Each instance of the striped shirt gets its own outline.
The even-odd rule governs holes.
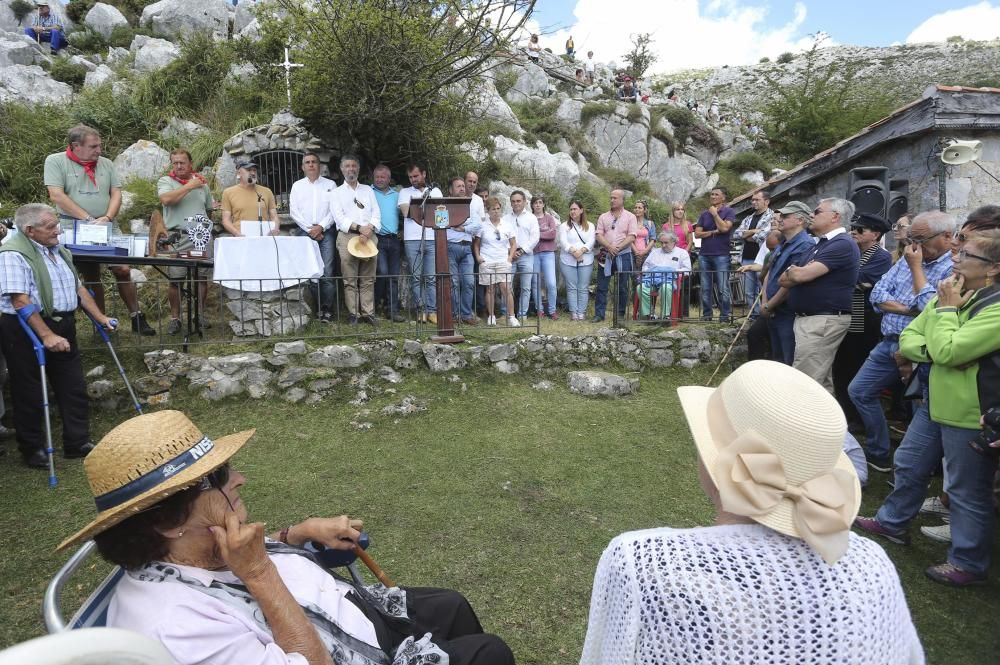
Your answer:
[[[41,304],[40,293],[31,267],[20,253],[13,251],[0,252],[0,283],[2,290],[0,298],[0,312],[7,314],[17,314],[11,300],[11,294],[27,294],[33,303]],[[77,286],[74,274],[70,266],[66,264],[59,252],[58,247],[46,248],[32,240],[32,245],[46,259],[45,264],[48,269],[53,291],[53,310],[57,312],[68,312],[76,310],[78,305]]]
[[[950,252],[945,252],[942,256],[932,261],[922,263],[926,284],[917,294],[913,290],[913,277],[909,265],[905,259],[898,260],[874,286],[869,299],[875,310],[882,311],[878,305],[885,302],[897,302],[917,312],[922,311],[927,304],[935,295],[938,282],[950,275],[952,271],[952,260]],[[916,316],[884,312],[881,325],[882,335],[899,335]]]

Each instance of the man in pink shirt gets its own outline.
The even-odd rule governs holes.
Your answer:
[[[610,193],[610,210],[599,217],[596,227],[596,244],[603,250],[598,255],[598,266],[597,289],[595,296],[595,316],[590,320],[594,323],[604,321],[607,303],[608,290],[612,275],[622,273],[617,280],[617,311],[619,319],[624,317],[633,265],[632,248],[638,229],[638,222],[636,216],[624,208],[624,190],[616,189]],[[601,265],[601,255],[606,255]]]

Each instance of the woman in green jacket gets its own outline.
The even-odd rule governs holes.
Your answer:
[[[907,526],[920,510],[932,474],[943,454],[948,487],[952,538],[947,562],[930,567],[925,573],[934,581],[958,587],[985,583],[990,560],[994,515],[991,487],[997,461],[976,453],[968,444],[979,433],[982,410],[977,382],[981,359],[1000,351],[1000,285],[994,284],[1000,274],[1000,229],[969,231],[964,228],[959,237],[967,235],[964,245],[957,250],[952,277],[939,282],[938,294],[900,336],[900,353],[910,360],[930,364],[929,387],[894,458],[895,487],[873,518],[857,517],[855,526],[900,544],[908,544]]]

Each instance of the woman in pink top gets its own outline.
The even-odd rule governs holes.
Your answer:
[[[677,237],[676,247],[689,251],[693,246],[693,231],[690,222],[686,217],[684,204],[678,201],[671,203],[671,217],[669,221],[663,224],[661,230],[674,233]]]
[[[558,230],[558,223],[552,215],[545,213],[545,199],[539,195],[531,198],[531,209],[538,220],[539,228],[539,241],[534,250],[532,290],[536,310],[539,316],[545,316],[555,321],[558,317],[556,310],[557,288],[555,260],[556,237]],[[540,292],[540,280],[544,280],[546,292],[546,306],[544,309]]]

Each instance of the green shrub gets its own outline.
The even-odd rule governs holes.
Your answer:
[[[74,0],[65,6],[66,15],[77,25],[82,25],[86,15],[98,0]]]
[[[129,219],[139,218],[144,219],[149,219],[153,212],[160,209],[161,205],[157,193],[156,183],[140,179],[134,178],[124,183],[123,190],[134,195],[132,203],[125,213]]]
[[[610,185],[612,189],[617,188],[621,188],[630,191],[635,195],[639,197],[649,197],[653,194],[651,188],[648,182],[624,170],[592,164],[590,171]]]
[[[560,102],[556,100],[547,101],[530,101],[512,104],[511,107],[525,132],[523,141],[528,145],[533,146],[535,142],[539,140],[546,144],[550,152],[556,152],[560,137],[575,146],[581,144],[583,137],[582,131],[559,119],[555,114]]]
[[[20,25],[25,17],[26,17],[34,11],[35,5],[25,0],[13,0],[7,5]]]
[[[578,183],[577,187],[572,199],[579,201],[586,211],[588,220],[591,224],[596,224],[597,218],[601,214],[609,209],[609,196],[610,192],[606,189],[598,186],[582,178]]]
[[[954,35],[947,38],[946,41],[948,43],[961,43],[965,41],[961,35]]]
[[[109,46],[124,48],[129,48],[137,32],[127,25],[118,25],[113,28],[110,36],[107,42]]]
[[[774,167],[763,155],[755,152],[743,152],[737,154],[730,158],[719,162],[716,166],[716,170],[727,170],[737,175],[749,171],[759,171],[767,177]]]
[[[778,56],[776,60],[777,64],[787,64],[792,62],[794,58],[794,54],[790,52],[785,52]]]
[[[47,155],[65,149],[66,132],[75,123],[66,106],[39,106],[29,107],[14,103],[2,103],[0,107],[0,198],[5,206],[47,201],[47,193],[42,176],[42,166]],[[44,122],[39,122],[39,118],[44,118]]]
[[[501,96],[505,96],[514,86],[518,78],[516,73],[512,70],[504,70],[497,74],[494,79],[494,84],[498,92]]]
[[[759,62],[761,64],[769,63],[770,62],[770,58],[765,56],[760,59]]]
[[[52,60],[49,71],[49,75],[54,79],[70,85],[78,92],[82,87],[88,70],[83,65],[72,63],[68,57],[58,57]]]
[[[84,53],[90,54],[97,53],[103,53],[107,47],[107,43],[101,35],[88,27],[84,26],[73,30],[67,34],[67,40],[69,44]],[[75,2],[70,4],[71,7]]]
[[[614,113],[617,105],[616,101],[592,101],[584,104],[581,111],[581,118],[580,122],[581,126],[587,125],[589,121],[599,116],[609,115]]]
[[[633,104],[629,104],[626,116],[629,122],[634,123],[638,123],[642,118],[642,110],[639,104]]]

